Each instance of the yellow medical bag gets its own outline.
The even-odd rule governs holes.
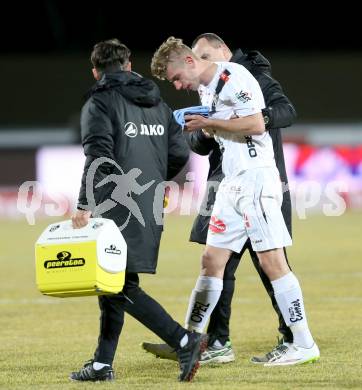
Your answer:
[[[121,291],[124,285],[127,256],[127,245],[122,235],[114,221],[103,218],[91,218],[87,226],[80,229],[73,229],[70,220],[51,224],[43,232],[35,244],[36,276],[37,287],[42,294],[58,297],[69,297],[117,293]]]

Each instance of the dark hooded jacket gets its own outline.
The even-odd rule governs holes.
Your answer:
[[[92,210],[93,215],[101,215],[114,220],[124,236],[128,247],[127,268],[128,272],[155,273],[160,240],[163,227],[163,203],[164,191],[163,182],[175,176],[188,161],[189,149],[182,134],[182,129],[174,119],[171,109],[162,101],[158,88],[154,82],[131,72],[120,71],[115,73],[106,73],[98,83],[91,89],[81,114],[81,123],[82,143],[86,159],[77,208]],[[86,180],[88,172],[91,179],[87,193]],[[95,196],[92,204],[92,192]]]
[[[282,210],[283,216],[290,235],[291,233],[291,203],[289,190],[287,188],[288,181],[285,166],[282,142],[282,138],[280,128],[288,127],[293,123],[296,118],[296,112],[293,106],[289,100],[285,95],[279,83],[271,75],[271,67],[270,63],[262,54],[257,51],[251,51],[244,53],[239,49],[234,52],[230,61],[245,66],[256,79],[259,83],[265,100],[266,108],[262,110],[266,124],[266,128],[270,133],[272,139],[276,165],[279,171],[281,180],[284,187]],[[208,182],[219,182],[223,179],[222,166],[222,155],[220,151],[219,146],[213,138],[206,138],[202,131],[201,130],[188,134],[187,139],[190,146],[191,150],[198,154],[205,155],[209,155],[209,160],[210,166],[208,176]],[[197,242],[202,244],[206,243],[209,221],[210,217],[199,215],[195,220],[191,233],[190,241]],[[205,197],[201,208],[204,212],[209,214],[215,202],[216,188],[212,187]]]

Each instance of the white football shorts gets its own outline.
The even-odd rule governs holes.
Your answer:
[[[239,253],[245,244],[248,238],[250,238],[253,249],[258,252],[292,245],[292,241],[286,226],[281,210],[281,206],[283,198],[282,187],[278,170],[273,167],[249,169],[232,178],[224,178],[219,187],[209,226],[207,244],[215,247],[228,249]]]

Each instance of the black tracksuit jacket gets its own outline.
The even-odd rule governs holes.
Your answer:
[[[91,90],[81,113],[81,123],[82,143],[86,159],[77,208],[92,210],[94,215],[94,205],[88,203],[86,188],[86,175],[93,161],[100,157],[111,159],[101,164],[96,171],[91,189],[94,194],[95,204],[101,204],[105,201],[113,200],[115,207],[101,214],[103,217],[113,219],[120,229],[128,245],[127,272],[155,273],[162,230],[163,202],[164,193],[161,183],[174,177],[188,161],[189,148],[182,134],[182,129],[174,119],[172,111],[161,99],[158,87],[155,83],[132,72],[119,71],[114,73],[106,73]],[[116,201],[113,191],[118,186],[109,179],[125,176],[130,170],[135,174],[131,181],[136,192],[129,192],[130,187],[125,191],[137,204],[144,220],[144,226],[136,216],[125,206]],[[143,186],[150,182],[154,183],[146,191],[137,191],[137,186]]]

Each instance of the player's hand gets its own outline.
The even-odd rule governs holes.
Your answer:
[[[71,217],[72,223],[73,228],[76,229],[84,227],[88,224],[89,220],[90,217],[92,213],[91,211],[81,210],[77,210],[75,214]]]
[[[185,115],[185,121],[186,121],[184,129],[185,130],[190,132],[198,130],[204,128],[208,125],[208,119],[201,115]]]

